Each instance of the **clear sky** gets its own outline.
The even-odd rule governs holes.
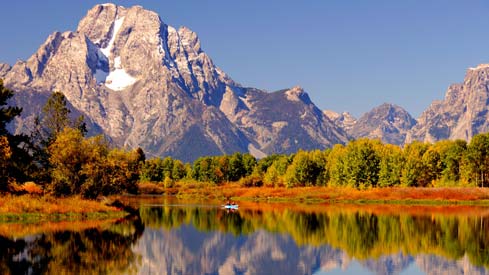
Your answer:
[[[272,91],[299,85],[305,89],[319,108],[337,111],[348,111],[357,116],[385,102],[393,103],[406,108],[415,118],[435,99],[442,99],[448,86],[453,83],[462,82],[467,68],[483,63],[489,63],[489,0],[409,0],[403,1],[381,0],[319,0],[315,1],[261,0],[231,1],[227,0],[165,1],[161,0],[135,1],[126,0],[113,2],[125,6],[139,5],[157,12],[164,22],[175,27],[186,26],[198,33],[204,50],[210,55],[214,63],[243,85]],[[0,19],[0,62],[15,63],[17,59],[25,60],[36,51],[50,33],[56,31],[75,30],[78,22],[93,5],[104,2],[88,0],[73,1],[55,0],[3,1]]]

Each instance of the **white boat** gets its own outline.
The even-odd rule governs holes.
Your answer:
[[[228,204],[221,206],[225,209],[229,209],[236,210],[238,209],[238,205],[236,204]]]

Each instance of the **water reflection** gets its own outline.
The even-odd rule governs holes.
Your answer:
[[[117,221],[95,221],[55,223],[46,223],[34,225],[0,224],[0,274],[37,274],[41,273],[80,274],[319,274],[488,274],[489,258],[488,209],[479,207],[424,207],[331,205],[313,206],[278,204],[243,204],[239,211],[227,212],[214,205],[186,205],[181,203],[169,205],[147,205],[135,202],[141,206],[139,216]]]
[[[12,224],[0,224],[4,236],[0,236],[0,274],[107,274],[131,271],[136,272],[134,263],[138,257],[132,250],[132,246],[140,237],[145,229],[139,219],[129,219],[112,223],[108,226],[97,225],[94,221],[86,222],[90,224],[89,228],[78,230],[72,227],[71,222],[63,222],[61,227],[58,223],[50,223],[58,227],[52,231],[39,232],[38,227],[43,228],[46,224],[32,224],[28,225]],[[9,228],[15,229],[22,225],[28,231],[33,233],[22,236],[16,236],[17,232],[5,230]],[[74,223],[83,228],[86,226],[79,223]],[[71,228],[67,231],[62,227]]]
[[[181,207],[142,207],[141,216],[147,230],[134,249],[146,260],[138,267],[142,274],[159,271],[170,274],[323,274],[343,272],[353,274],[360,272],[372,272],[376,274],[397,274],[404,272],[423,274],[486,274],[489,264],[487,224],[489,220],[486,208],[447,207],[431,208],[410,207],[398,211],[351,207],[347,209],[335,207],[300,210],[284,208],[265,210],[261,207],[241,208],[238,212],[228,213],[217,208]]]

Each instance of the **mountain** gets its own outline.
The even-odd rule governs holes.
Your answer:
[[[347,142],[346,133],[325,116],[311,101],[307,93],[298,87],[270,93],[258,89],[242,87],[216,66],[208,55],[203,51],[197,34],[185,27],[177,29],[165,24],[156,13],[137,6],[127,8],[110,4],[101,4],[92,8],[80,22],[76,31],[54,32],[27,61],[20,61],[12,66],[0,64],[0,74],[7,87],[17,91],[12,103],[24,108],[22,115],[9,127],[12,132],[28,132],[36,115],[53,91],[63,92],[74,114],[84,114],[89,126],[89,134],[104,134],[117,145],[132,148],[140,147],[150,156],[171,156],[190,162],[199,156],[238,152],[250,152],[259,157],[273,153],[291,153],[301,149],[325,148],[337,143]]]
[[[339,127],[343,129],[345,132],[349,133],[354,126],[357,121],[357,119],[348,112],[338,113],[335,112],[331,110],[324,110],[323,113]]]
[[[10,71],[11,67],[10,65],[2,63],[0,63],[0,78],[2,78]]]
[[[401,145],[404,141],[407,133],[416,123],[416,120],[404,109],[396,105],[385,103],[362,115],[348,132],[354,139],[365,137],[373,139],[379,139],[386,143]]]
[[[406,138],[406,142],[408,143],[414,140],[419,140],[428,142],[432,142],[443,139],[458,139],[469,140],[475,135],[479,133],[485,133],[489,131],[489,64],[483,64],[473,68],[468,69],[463,83],[454,84],[449,87],[443,100],[435,101],[423,112],[418,120],[418,124],[409,132]]]
[[[380,139],[385,143],[389,143],[399,145],[403,144],[407,133],[416,123],[416,120],[404,109],[396,105],[385,103],[362,115],[358,120],[349,113],[347,111],[340,114],[333,111],[327,110],[322,112],[339,127],[343,129],[349,136],[349,137],[354,139],[363,138]]]

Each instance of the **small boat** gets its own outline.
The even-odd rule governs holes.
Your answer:
[[[225,209],[236,210],[238,209],[238,205],[236,204],[228,204],[221,206]]]

